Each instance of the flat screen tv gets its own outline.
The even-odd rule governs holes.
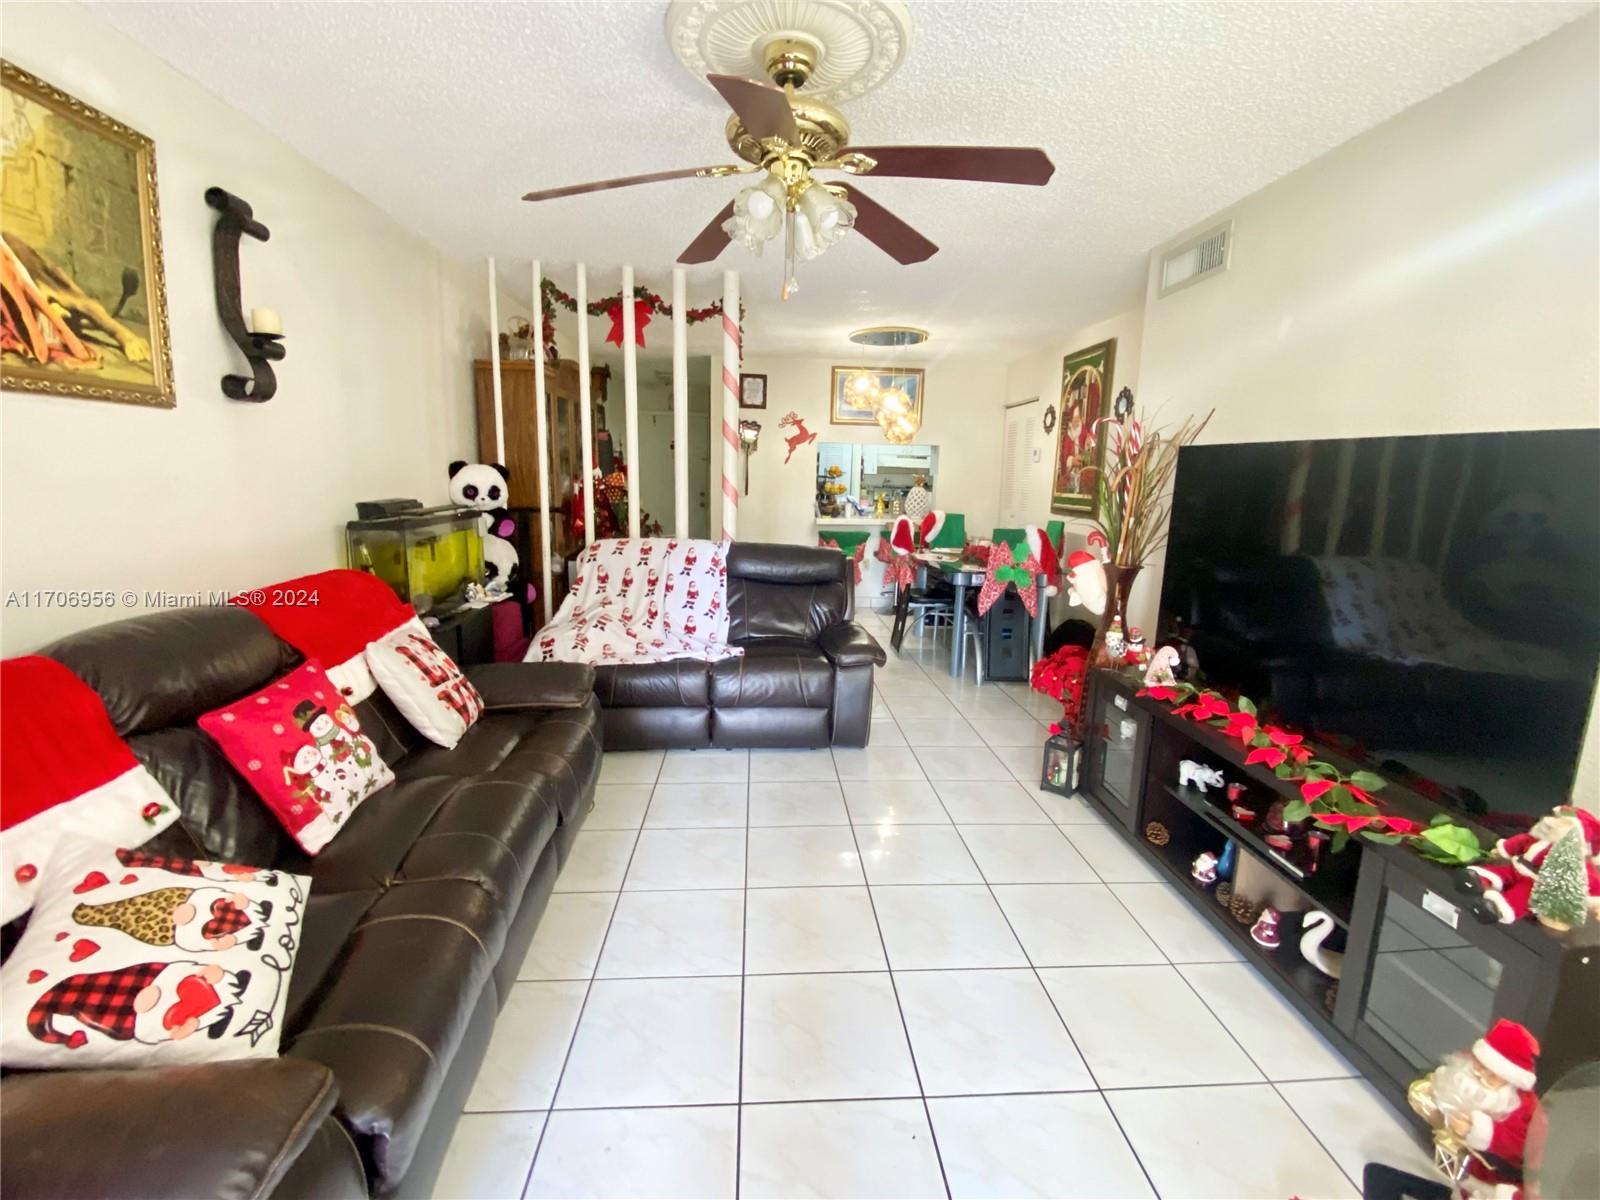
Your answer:
[[[1319,742],[1497,831],[1518,829],[1569,796],[1594,691],[1600,644],[1600,429],[1189,446],[1179,454],[1161,598],[1162,635],[1186,638],[1208,685],[1246,693],[1282,721],[1314,734]]]

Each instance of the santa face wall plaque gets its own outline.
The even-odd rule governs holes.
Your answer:
[[[1105,415],[1112,388],[1115,348],[1114,338],[1065,357],[1063,367],[1057,459],[1053,478],[1051,512],[1060,515],[1093,515],[1096,509],[1096,493],[1104,457],[1104,439],[1098,436],[1100,419]]]

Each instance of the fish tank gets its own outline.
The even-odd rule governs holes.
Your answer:
[[[359,518],[346,524],[348,566],[375,575],[391,587],[401,599],[410,603],[419,615],[450,613],[465,602],[468,585],[484,586],[483,544],[478,511],[452,506],[424,508],[413,502],[374,502],[358,505]]]

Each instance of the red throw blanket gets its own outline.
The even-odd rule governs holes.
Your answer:
[[[363,654],[367,646],[415,616],[414,610],[374,575],[349,568],[317,573],[253,589],[231,601],[255,614],[281,639],[323,664],[330,679],[351,704],[364,699],[376,688]]]

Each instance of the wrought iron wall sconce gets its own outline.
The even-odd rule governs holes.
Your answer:
[[[250,364],[252,376],[224,375],[221,381],[223,393],[231,399],[261,402],[271,399],[276,389],[276,378],[270,362],[282,360],[286,355],[281,332],[274,328],[253,332],[244,319],[240,290],[239,240],[242,233],[263,241],[270,239],[270,229],[254,219],[250,204],[218,187],[210,187],[205,192],[206,203],[220,213],[213,232],[213,260],[217,306],[223,326]]]

